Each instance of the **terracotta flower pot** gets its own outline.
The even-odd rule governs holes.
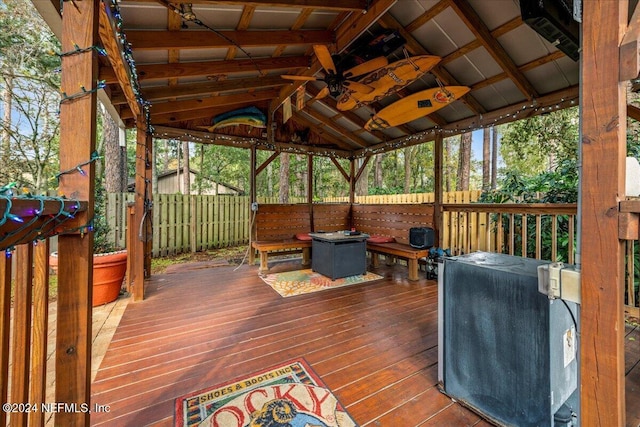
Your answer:
[[[126,271],[127,259],[127,250],[101,254],[95,254],[93,258],[93,290],[92,305],[93,307],[105,304],[116,300],[120,292]],[[49,261],[51,267],[57,274],[58,262],[57,251],[51,254]]]

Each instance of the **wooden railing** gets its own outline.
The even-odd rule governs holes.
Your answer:
[[[6,426],[8,421],[11,426],[44,425],[46,417],[53,417],[54,408],[47,409],[47,403],[64,400],[51,397],[46,401],[46,386],[56,380],[55,370],[47,370],[48,342],[52,335],[49,323],[49,258],[50,246],[48,237],[63,233],[81,234],[90,230],[88,225],[78,227],[74,219],[87,211],[87,202],[41,197],[0,197],[0,212],[4,212],[4,220],[0,225],[0,358],[0,401],[7,406],[0,413],[0,426]],[[68,367],[82,377],[82,373],[89,376],[91,367],[79,359],[76,365]],[[61,376],[58,382],[64,390],[72,380]],[[75,313],[58,313],[58,319],[66,320]]]
[[[526,204],[522,203],[506,204],[492,204],[470,203],[468,204],[443,204],[443,215],[442,245],[456,255],[481,250],[570,263],[574,263],[576,226],[576,204]]]
[[[2,315],[0,321],[0,339],[2,350],[0,355],[2,402],[11,405],[11,410],[3,410],[0,414],[0,425],[5,425],[8,418],[11,425],[44,425],[46,412],[42,410],[46,395],[46,385],[54,379],[54,373],[46,371],[47,361],[47,338],[49,334],[49,297],[49,244],[48,239],[34,245],[30,243],[18,245],[13,253],[7,252],[0,257],[0,303],[2,307]],[[14,280],[12,281],[12,264],[15,266]],[[13,282],[13,302],[12,299],[12,282]]]
[[[442,247],[450,249],[452,256],[478,251],[494,252],[573,264],[575,263],[577,225],[576,220],[577,208],[575,204],[497,204],[465,203],[463,204],[443,204],[443,227],[441,231]],[[625,311],[635,317],[640,317],[640,300],[639,295],[640,273],[640,243],[637,238],[625,240]]]

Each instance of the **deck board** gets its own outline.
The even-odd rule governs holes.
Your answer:
[[[92,403],[110,405],[111,412],[92,414],[92,425],[151,426],[173,426],[174,400],[180,396],[298,357],[304,357],[361,426],[389,426],[492,425],[444,395],[437,389],[437,288],[435,282],[422,278],[416,282],[408,282],[405,268],[381,266],[376,272],[385,276],[383,280],[290,298],[282,298],[257,278],[257,268],[244,266],[237,271],[232,267],[220,267],[153,276],[148,283],[146,300],[129,304],[92,385]],[[640,377],[638,349],[640,329],[627,325],[627,342],[627,425],[635,427],[630,411],[640,412],[629,392],[637,394]],[[274,268],[289,268],[285,264]]]

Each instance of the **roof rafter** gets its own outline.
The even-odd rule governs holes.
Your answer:
[[[255,89],[285,85],[284,80],[278,76],[271,76],[267,77],[239,79],[232,79],[215,82],[211,82],[184,84],[171,87],[166,86],[156,87],[150,87],[142,90],[146,100],[151,101],[165,100],[170,98],[201,95],[206,95],[216,93],[239,90]],[[122,95],[114,94],[112,98],[112,104],[117,105],[122,104],[124,100]]]
[[[278,30],[270,31],[255,30],[251,31],[219,31],[224,37],[207,30],[179,31],[157,31],[131,30],[127,32],[127,40],[139,51],[150,50],[185,49],[227,48],[239,46],[250,47],[271,46],[275,44],[288,45],[329,44],[333,43],[335,38],[333,31],[319,30],[292,30],[282,31]]]
[[[206,5],[210,4],[231,5],[251,5],[255,7],[270,7],[299,8],[308,7],[323,10],[350,11],[365,11],[367,8],[367,0],[250,0],[246,1],[232,0],[189,0],[189,3]],[[135,0],[141,2],[157,3],[159,0]],[[180,4],[180,1],[173,1],[172,3]]]
[[[240,59],[217,61],[207,61],[167,64],[143,64],[137,66],[139,81],[148,81],[169,79],[174,78],[197,77],[223,75],[255,71],[258,67],[262,72],[277,70],[307,68],[310,64],[309,58],[305,56],[292,56],[288,57],[248,59]],[[103,67],[100,71],[100,79],[109,84],[116,83],[117,79],[111,67]]]
[[[387,29],[397,30],[407,41],[406,47],[408,51],[415,55],[431,55],[411,34],[407,32],[404,28],[394,17],[389,14],[385,14],[380,20],[380,24]],[[446,69],[438,64],[430,72],[440,80],[445,85],[461,85]],[[460,100],[466,104],[473,113],[478,114],[486,112],[485,108],[469,93],[460,99]]]
[[[505,50],[495,38],[493,38],[489,30],[472,7],[466,1],[460,0],[448,0],[450,6],[462,20],[472,33],[477,37],[488,52],[507,74],[518,88],[529,100],[538,97],[538,92],[518,69]]]
[[[195,100],[171,101],[152,104],[150,109],[152,120],[159,115],[172,114],[188,111],[207,109],[215,107],[225,107],[250,102],[254,102],[271,100],[279,92],[275,89],[269,89],[246,93],[229,95],[224,95]],[[124,112],[120,115],[122,119],[128,119],[133,117],[130,112]]]

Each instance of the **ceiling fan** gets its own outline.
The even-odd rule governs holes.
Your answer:
[[[347,87],[351,93],[362,94],[367,94],[372,92],[374,88],[368,85],[357,82],[352,79],[369,73],[389,64],[385,56],[375,58],[344,71],[339,69],[335,64],[334,58],[325,45],[313,45],[314,52],[325,72],[325,77],[319,78],[310,76],[290,75],[282,75],[281,77],[289,80],[310,81],[323,81],[328,85],[317,94],[316,99],[324,98],[329,94],[337,98]]]

